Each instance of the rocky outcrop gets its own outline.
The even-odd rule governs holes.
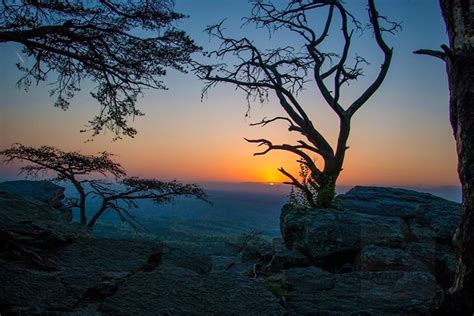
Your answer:
[[[161,262],[162,248],[161,243],[104,239],[94,238],[85,227],[70,222],[64,212],[60,199],[53,203],[51,197],[59,197],[53,193],[65,191],[50,182],[34,182],[21,182],[26,185],[23,190],[17,184],[0,185],[3,191],[0,195],[0,271],[0,312],[21,312],[30,313],[66,312],[91,308],[96,309],[99,303],[106,297],[114,294],[120,284],[139,271],[153,270]],[[41,198],[41,192],[46,193],[45,197]],[[20,194],[26,193],[26,199]]]
[[[459,204],[433,195],[432,194],[403,189],[382,187],[356,186],[344,194],[337,197],[339,207],[344,210],[353,212],[385,216],[398,217],[407,219],[417,217],[423,210],[423,206],[428,205],[436,205],[441,206],[440,211],[447,217],[451,211],[453,207],[457,209],[455,213],[459,214]]]
[[[66,208],[63,202],[65,188],[57,185],[49,181],[36,181],[18,180],[16,181],[6,181],[0,183],[0,195],[3,194],[9,193],[30,201],[35,202],[41,202],[61,211],[67,221],[72,221],[72,213],[70,209]]]
[[[391,247],[401,247],[405,241],[408,233],[408,228],[404,221],[399,218],[344,211],[333,209],[323,209],[317,210],[295,209],[288,205],[282,209],[281,220],[281,227],[282,235],[288,248],[294,248],[301,251],[313,259],[322,259],[340,254],[351,252],[358,252],[366,245],[372,244]]]
[[[230,250],[223,253],[204,254],[150,240],[118,240],[94,237],[82,226],[69,222],[63,209],[40,195],[22,197],[21,190],[0,191],[0,313],[62,314],[69,313],[92,315],[98,314],[139,315],[199,314],[230,315],[428,315],[430,302],[439,286],[450,285],[455,265],[452,236],[459,219],[459,205],[428,195],[404,190],[358,187],[339,199],[337,210],[311,210],[284,206],[281,217],[282,238],[271,238],[253,233],[238,238],[228,245]],[[32,182],[28,192],[37,192]]]
[[[166,246],[156,241],[122,240],[96,238],[85,228],[77,224],[69,223],[62,210],[54,207],[47,198],[23,196],[19,192],[11,193],[4,190],[0,196],[0,314],[57,314],[70,313],[84,315],[114,314],[123,315],[188,314],[240,314],[259,315],[266,314],[279,315],[284,311],[277,298],[266,289],[262,280],[245,277],[242,272],[229,269],[217,271],[213,267],[213,259],[209,256]],[[35,192],[34,183],[28,183],[29,187]]]
[[[48,181],[38,181],[18,180],[16,181],[6,181],[0,183],[0,192],[5,192],[18,195],[25,199],[38,201],[46,203],[54,207],[63,206],[62,201],[64,198],[64,194],[65,188]]]
[[[20,195],[8,193],[4,191],[0,193],[0,258],[11,260],[46,271],[55,269],[53,264],[54,254],[72,241],[80,237],[87,238],[89,233],[77,224],[70,224],[68,218],[64,216],[64,212],[60,209],[53,208],[46,203],[37,200],[23,199]]]
[[[455,255],[452,241],[461,216],[461,209],[459,204],[442,199],[429,194],[400,189],[369,187],[356,187],[336,199],[336,209],[307,209],[297,208],[287,205],[281,210],[281,232],[286,245],[290,249],[297,250],[305,254],[312,265],[318,267],[287,270],[288,283],[292,284],[295,299],[289,303],[290,309],[298,314],[312,310],[318,313],[346,313],[350,311],[356,314],[426,314],[429,310],[429,304],[439,286],[446,287],[452,283],[455,266]],[[305,283],[298,280],[312,279]],[[315,293],[308,296],[304,293]]]

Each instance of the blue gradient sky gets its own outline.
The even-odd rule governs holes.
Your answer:
[[[91,83],[83,83],[83,89],[72,102],[71,108],[65,112],[53,107],[54,100],[48,96],[49,86],[43,83],[26,93],[16,88],[15,84],[20,76],[14,65],[19,59],[20,46],[3,43],[0,47],[0,92],[0,147],[4,148],[15,142],[31,145],[53,145],[64,149],[92,153],[105,150],[118,154],[118,159],[132,175],[149,176],[190,181],[274,182],[285,180],[275,169],[281,166],[294,171],[298,169],[293,155],[276,152],[253,158],[255,146],[244,141],[242,137],[255,138],[266,137],[276,142],[291,141],[284,124],[265,128],[249,127],[248,123],[258,121],[262,118],[283,114],[278,105],[272,98],[268,104],[252,106],[251,119],[245,119],[246,103],[243,95],[231,86],[217,86],[201,103],[199,94],[203,84],[194,75],[170,72],[166,80],[169,91],[146,91],[138,106],[147,114],[137,119],[133,125],[140,131],[136,138],[112,142],[112,134],[100,135],[91,142],[84,142],[88,136],[78,132],[99,108],[88,92]],[[394,47],[394,57],[390,71],[380,90],[355,116],[344,170],[339,180],[339,184],[444,185],[457,184],[455,148],[448,119],[448,92],[444,65],[435,59],[411,54],[414,50],[422,48],[435,48],[448,41],[437,1],[431,0],[377,0],[376,4],[381,14],[402,22],[403,30],[394,36],[386,35],[387,42]],[[241,18],[249,14],[250,6],[246,0],[176,0],[176,10],[191,16],[179,25],[207,50],[216,46],[202,30],[209,24],[217,23],[226,17],[227,33],[236,37],[247,36],[263,47],[301,44],[292,34],[281,34],[268,39],[268,32],[249,26],[241,28]],[[309,88],[299,97],[322,131],[332,142],[337,134],[336,116],[326,108],[317,91]],[[375,75],[381,59],[380,52],[374,49],[373,37],[368,33],[356,39],[355,51],[372,63],[365,72],[367,76],[348,89],[342,100],[348,101],[360,92]],[[365,18],[365,0],[347,0],[349,10]],[[0,174],[5,177],[17,173],[16,165],[2,166]],[[327,45],[337,47],[337,39]]]

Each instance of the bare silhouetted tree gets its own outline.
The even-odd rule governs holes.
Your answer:
[[[23,45],[23,53],[33,58],[34,64],[30,68],[24,63],[18,63],[17,67],[24,72],[24,76],[18,81],[18,85],[27,89],[34,82],[46,81],[50,74],[56,77],[51,94],[57,96],[56,106],[67,110],[69,101],[80,88],[83,79],[90,79],[96,86],[91,94],[102,105],[99,114],[88,123],[95,136],[105,127],[114,131],[117,138],[121,135],[134,136],[137,131],[128,125],[128,118],[143,114],[136,107],[137,98],[144,88],[165,89],[165,85],[159,78],[165,75],[168,68],[184,71],[184,66],[190,62],[190,54],[199,49],[186,33],[177,29],[173,25],[185,16],[172,10],[173,0],[152,1],[148,0],[119,1],[111,0],[76,1],[32,1],[0,1],[0,43],[14,42]]]
[[[127,177],[121,165],[113,160],[111,154],[104,152],[94,155],[84,155],[77,152],[65,152],[50,146],[32,147],[14,143],[10,148],[0,151],[0,155],[4,156],[3,163],[9,163],[18,160],[33,163],[22,167],[20,172],[30,177],[35,177],[53,172],[55,176],[51,181],[65,181],[71,183],[80,197],[68,206],[80,209],[80,220],[82,224],[92,228],[105,211],[110,210],[115,211],[122,220],[137,229],[139,224],[129,210],[137,207],[136,200],[151,200],[157,203],[167,202],[178,196],[192,196],[201,200],[207,201],[207,197],[204,191],[198,186],[194,184],[183,184],[175,181],[165,182],[154,179],[142,179],[135,177]],[[101,199],[99,205],[90,221],[87,220],[87,202],[89,196]],[[105,176],[110,175],[114,176],[118,183],[114,183],[90,178],[99,174]]]
[[[254,2],[252,13],[246,22],[253,23],[258,27],[266,27],[277,37],[279,32],[284,30],[292,32],[305,42],[301,50],[289,46],[272,49],[261,49],[248,38],[235,39],[226,37],[223,31],[222,23],[208,27],[207,31],[221,42],[219,49],[208,53],[208,56],[222,59],[229,58],[238,62],[234,65],[225,62],[217,65],[195,64],[195,71],[199,78],[207,82],[203,90],[204,95],[209,88],[219,83],[229,83],[246,92],[248,104],[255,99],[264,102],[272,92],[288,116],[278,116],[253,124],[263,126],[280,120],[289,124],[288,131],[299,133],[303,137],[296,145],[284,144],[276,144],[266,139],[247,139],[248,142],[267,147],[254,155],[262,155],[274,150],[288,151],[299,156],[299,162],[303,163],[311,173],[306,185],[282,168],[278,170],[290,179],[289,183],[302,190],[308,198],[310,205],[321,207],[330,207],[335,195],[335,183],[342,169],[348,141],[352,117],[380,87],[390,66],[393,50],[387,45],[382,36],[384,32],[394,33],[401,25],[389,21],[378,13],[373,0],[368,0],[369,27],[373,32],[374,39],[383,56],[383,61],[375,80],[349,105],[344,106],[341,101],[342,87],[363,75],[363,66],[368,64],[366,60],[358,55],[352,56],[351,49],[354,32],[362,31],[363,27],[339,0],[292,0],[282,7],[263,0],[258,0]],[[298,95],[310,80],[314,82],[327,104],[339,118],[340,128],[336,146],[334,148],[315,126],[313,120],[308,116],[307,107],[298,101]],[[340,32],[343,43],[341,53],[327,52],[327,38],[330,31],[335,33]],[[313,159],[313,155],[321,156],[325,166],[319,168]],[[318,26],[317,15],[326,13],[326,19]],[[312,191],[317,191],[317,196],[313,196]]]
[[[440,0],[440,4],[449,37],[449,47],[443,44],[440,51],[424,49],[416,51],[415,53],[433,56],[442,59],[446,64],[449,84],[450,96],[449,108],[450,112],[450,119],[457,148],[459,177],[462,187],[462,202],[463,212],[461,224],[456,234],[457,254],[457,266],[454,283],[450,289],[441,292],[435,300],[433,313],[440,315],[473,315],[474,311],[474,179],[474,45],[474,2],[470,0]]]

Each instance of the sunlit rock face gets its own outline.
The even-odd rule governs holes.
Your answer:
[[[455,254],[452,240],[461,217],[461,209],[460,205],[429,194],[401,189],[370,187],[356,187],[337,198],[334,209],[303,209],[287,205],[283,207],[280,220],[282,237],[287,247],[304,253],[313,265],[321,270],[302,270],[295,276],[294,272],[289,271],[289,283],[293,279],[296,292],[301,291],[300,304],[293,307],[299,312],[307,312],[302,306],[313,306],[318,312],[355,311],[371,313],[428,313],[430,300],[434,297],[437,287],[447,287],[451,285],[455,268]],[[304,289],[297,279],[308,278],[317,273],[322,281],[315,281]],[[332,284],[329,291],[320,292],[321,282]],[[338,297],[343,297],[348,306],[343,308]],[[318,293],[313,296],[304,296],[311,291]]]

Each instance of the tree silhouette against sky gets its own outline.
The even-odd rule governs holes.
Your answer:
[[[305,182],[298,179],[283,168],[278,170],[291,180],[287,183],[295,186],[304,192],[311,206],[330,207],[334,198],[336,181],[342,169],[353,116],[370,98],[381,85],[389,69],[392,57],[392,50],[386,43],[382,35],[387,32],[393,33],[401,26],[378,14],[373,0],[367,0],[369,25],[365,27],[348,11],[340,1],[322,0],[303,1],[293,0],[286,5],[277,5],[270,1],[256,0],[251,15],[245,23],[253,23],[258,27],[267,27],[275,38],[283,31],[290,31],[305,42],[301,50],[289,46],[272,49],[263,49],[246,37],[238,39],[227,37],[224,33],[222,23],[209,27],[206,31],[220,42],[220,48],[206,54],[211,58],[222,59],[224,63],[212,64],[195,63],[195,73],[206,82],[203,92],[220,83],[231,83],[246,93],[248,101],[256,99],[262,102],[266,101],[270,94],[274,94],[286,115],[270,118],[254,124],[263,126],[279,121],[287,122],[289,131],[298,133],[301,137],[297,144],[275,144],[267,139],[245,139],[249,142],[267,147],[254,155],[263,155],[273,150],[281,150],[293,153],[299,157],[298,161],[308,168],[310,177]],[[342,101],[343,86],[363,76],[363,69],[368,63],[365,59],[350,50],[356,32],[360,32],[365,28],[370,29],[378,48],[383,56],[383,61],[376,77],[369,85],[353,102],[345,106]],[[326,103],[338,117],[340,126],[337,143],[333,148],[327,139],[318,129],[315,121],[307,114],[311,104],[302,104],[298,99],[298,95],[311,81],[320,92]],[[343,46],[340,52],[328,51],[327,41],[330,32],[342,35]],[[315,155],[321,157],[324,163],[324,167],[319,167],[313,159]],[[323,13],[327,15],[323,21],[317,20],[314,15]]]
[[[169,0],[152,1],[146,0],[120,1],[108,0],[96,0],[92,1],[3,1],[0,5],[0,43],[17,43],[23,46],[23,53],[35,61],[30,68],[24,63],[18,63],[17,67],[23,72],[23,76],[17,84],[27,90],[31,84],[55,78],[50,93],[56,96],[55,106],[65,109],[69,107],[69,101],[81,87],[81,83],[86,79],[91,80],[95,86],[91,94],[99,103],[101,107],[98,114],[89,123],[86,130],[91,130],[95,136],[105,128],[115,131],[116,138],[124,135],[133,137],[136,133],[135,129],[129,125],[129,118],[143,114],[135,105],[144,88],[165,89],[165,85],[160,78],[166,75],[166,69],[185,70],[185,66],[190,62],[190,55],[199,49],[186,33],[174,27],[175,22],[186,16],[172,11],[173,2]]]
[[[462,188],[462,198],[463,214],[460,226],[455,236],[457,246],[457,265],[454,282],[451,288],[441,293],[434,301],[433,312],[439,315],[472,315],[474,311],[474,174],[474,40],[474,2],[466,0],[439,0],[449,39],[449,47],[443,44],[440,51],[425,49],[419,50],[414,53],[433,56],[442,60],[446,63],[447,68],[450,96],[449,112],[451,124],[457,147],[458,163],[458,173]]]
[[[126,173],[120,164],[113,160],[110,153],[104,152],[94,155],[86,155],[75,152],[65,152],[54,147],[50,146],[33,147],[20,144],[15,144],[9,148],[0,151],[0,155],[4,157],[4,163],[9,163],[16,160],[30,163],[21,167],[21,173],[29,177],[43,176],[52,173],[56,175],[50,180],[67,182],[73,185],[78,196],[67,206],[79,209],[81,224],[92,228],[106,211],[114,211],[120,219],[138,229],[140,225],[129,211],[138,207],[136,200],[150,200],[158,204],[170,201],[177,196],[191,196],[207,202],[207,197],[204,191],[198,186],[194,184],[183,184],[175,181],[165,182],[154,179],[143,179],[136,177],[127,177]],[[99,207],[94,211],[91,220],[87,219],[89,197],[99,199]],[[99,175],[104,176],[113,176],[118,183],[114,183],[94,178]]]

